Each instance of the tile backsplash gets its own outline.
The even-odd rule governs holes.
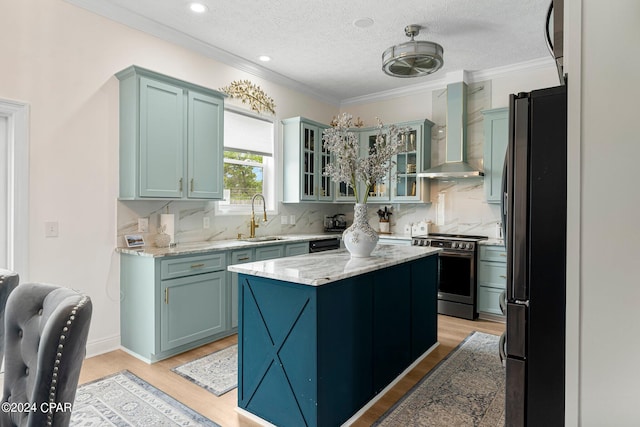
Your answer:
[[[496,225],[500,220],[500,205],[488,204],[485,200],[483,185],[483,177],[473,178],[438,180],[431,181],[431,204],[399,204],[373,205],[369,207],[369,214],[370,224],[378,230],[378,221],[376,212],[380,206],[390,206],[392,211],[391,222],[391,233],[403,234],[406,226],[423,221],[428,221],[432,222],[431,232],[483,235],[490,237],[495,237]],[[346,218],[351,222],[352,214]]]
[[[380,207],[389,206],[392,212],[391,221],[391,233],[404,234],[405,226],[422,221],[432,221],[431,232],[457,233],[483,235],[495,237],[497,223],[500,219],[500,206],[486,203],[484,199],[483,178],[468,178],[462,179],[441,180],[431,181],[431,204],[370,204],[368,211],[370,223],[375,229],[379,229],[377,211]],[[235,239],[240,232],[248,237],[250,214],[222,215],[215,213],[215,202],[159,201],[117,201],[118,230],[117,245],[124,246],[124,234],[143,234],[148,245],[154,245],[154,237],[160,225],[160,215],[168,212],[175,216],[175,241],[181,243],[228,239]],[[353,221],[353,205],[349,204],[280,204],[278,215],[269,215],[266,223],[260,222],[260,227],[256,231],[257,236],[268,235],[319,233],[323,231],[324,217],[340,213],[345,214],[349,226]],[[147,233],[138,233],[138,218],[149,218],[149,229]],[[288,223],[293,214],[296,224],[281,224],[281,217],[286,217]],[[203,228],[204,217],[209,217],[209,229]]]
[[[250,213],[242,213],[226,215],[215,212],[215,202],[165,201],[117,201],[118,232],[117,241],[118,246],[124,246],[124,234],[143,234],[146,243],[152,245],[160,224],[160,214],[169,213],[174,215],[175,242],[179,243],[196,242],[237,238],[238,233],[249,236]],[[281,204],[277,215],[269,214],[266,224],[262,222],[262,206],[256,206],[256,215],[259,220],[259,227],[256,231],[256,236],[271,235],[315,233],[322,233],[325,216],[354,210],[351,205],[313,204]],[[147,233],[138,233],[138,218],[149,218],[149,229]],[[290,222],[291,216],[295,216],[295,224],[281,224],[282,215]],[[205,217],[209,218],[209,229],[203,227]]]

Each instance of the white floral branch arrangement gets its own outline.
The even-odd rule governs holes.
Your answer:
[[[344,113],[332,122],[332,127],[323,131],[323,146],[332,156],[332,161],[326,167],[323,175],[328,176],[336,183],[349,183],[353,189],[356,203],[366,203],[371,189],[376,183],[386,177],[393,164],[392,158],[400,150],[402,134],[408,133],[408,129],[400,128],[394,125],[385,127],[378,118],[376,141],[369,151],[367,156],[360,157],[359,135],[352,131],[354,124],[352,115]],[[358,191],[358,182],[364,183],[363,193]]]

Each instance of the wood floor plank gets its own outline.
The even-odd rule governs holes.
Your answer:
[[[225,427],[257,427],[256,423],[236,412],[237,400],[237,389],[232,390],[219,397],[172,372],[172,368],[237,343],[237,334],[215,342],[150,365],[141,361],[121,350],[114,351],[84,360],[79,382],[83,384],[124,370],[128,370],[187,406]],[[453,317],[438,315],[438,340],[440,345],[388,392],[371,408],[352,425],[358,427],[369,426],[404,395],[427,373],[445,357],[473,331],[477,331],[499,335],[505,330],[505,324],[483,320],[470,321]]]

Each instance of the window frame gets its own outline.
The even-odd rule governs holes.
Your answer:
[[[267,213],[273,214],[277,214],[277,183],[280,179],[277,165],[279,164],[277,132],[276,118],[267,116],[236,107],[225,105],[224,109],[227,111],[270,123],[272,126],[272,139],[273,143],[271,156],[267,156],[263,153],[259,153],[263,156],[263,163],[255,166],[263,166],[263,195],[266,201],[267,207]],[[225,216],[223,215],[251,214],[251,204],[241,205],[224,204],[217,201],[215,208],[215,215]],[[243,152],[230,147],[224,146],[223,151]],[[223,158],[223,165],[228,162]],[[259,205],[262,210],[262,204],[260,200]],[[229,163],[237,163],[233,161]]]

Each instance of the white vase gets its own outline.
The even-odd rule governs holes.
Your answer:
[[[354,209],[354,223],[343,232],[343,240],[346,248],[354,258],[360,258],[369,257],[376,246],[379,239],[378,233],[370,225],[367,218],[367,204],[356,203]]]

